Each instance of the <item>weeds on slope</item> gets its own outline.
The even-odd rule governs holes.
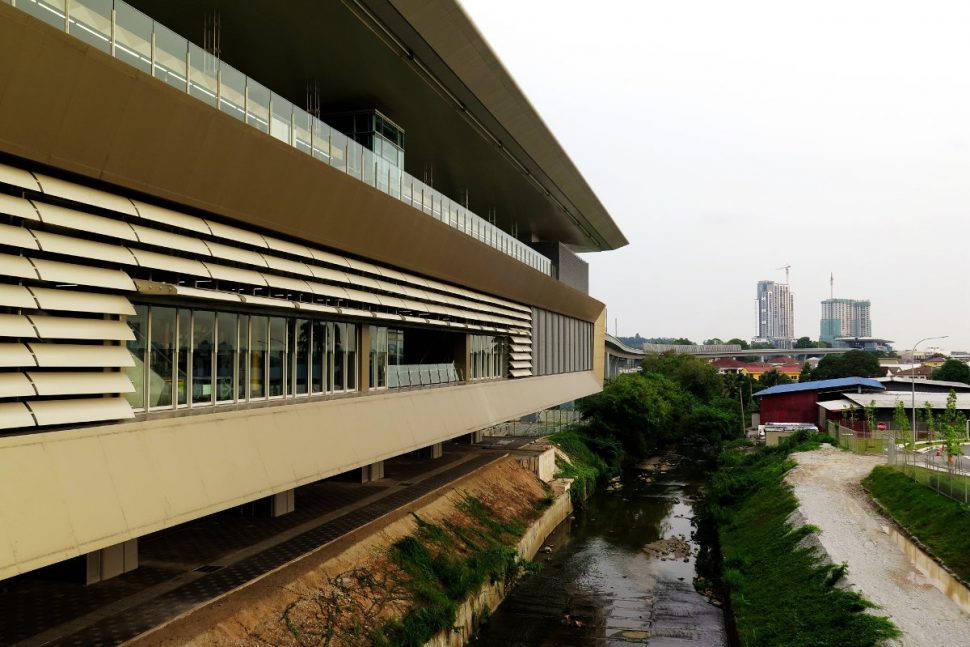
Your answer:
[[[918,539],[941,561],[966,581],[970,580],[970,507],[939,494],[930,488],[912,480],[898,469],[880,464],[862,483],[873,497],[886,508],[896,521]]]
[[[783,481],[785,473],[795,465],[788,453],[818,447],[820,438],[797,434],[781,446],[772,448],[731,447],[722,453],[718,470],[712,478],[700,510],[701,524],[716,529],[722,561],[709,571],[727,593],[740,644],[746,647],[863,647],[877,644],[880,640],[899,635],[898,629],[887,619],[864,612],[874,606],[858,594],[838,588],[836,584],[845,571],[845,566],[824,566],[814,548],[803,546],[802,540],[817,529],[809,526],[793,529],[787,520],[798,504],[789,487]]]

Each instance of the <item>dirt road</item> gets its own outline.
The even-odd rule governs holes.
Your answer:
[[[819,539],[834,563],[849,562],[848,579],[854,589],[882,608],[878,613],[889,616],[904,633],[901,642],[907,647],[970,647],[970,617],[933,586],[908,560],[883,529],[887,522],[870,503],[860,484],[874,466],[883,462],[883,458],[857,455],[835,449],[821,449],[792,455],[799,464],[787,477],[800,503],[800,509],[807,522],[821,528]]]

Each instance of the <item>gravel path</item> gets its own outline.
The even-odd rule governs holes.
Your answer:
[[[884,458],[857,455],[831,448],[793,454],[799,464],[787,477],[800,503],[800,509],[807,521],[821,528],[819,539],[834,563],[849,562],[848,579],[854,589],[882,608],[876,612],[889,615],[903,633],[902,644],[908,647],[970,647],[970,617],[931,584],[909,561],[883,530],[887,523],[868,500],[859,482]]]

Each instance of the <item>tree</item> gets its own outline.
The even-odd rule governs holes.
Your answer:
[[[876,426],[875,419],[875,412],[876,404],[874,400],[871,400],[869,404],[864,406],[864,411],[866,427],[865,431],[870,434],[872,433]]]
[[[965,383],[970,385],[970,366],[963,362],[953,359],[947,359],[941,366],[933,370],[931,377],[934,380],[939,380]]]
[[[797,339],[793,347],[797,349],[806,348],[811,348],[816,347],[814,343],[808,336],[804,336]]]
[[[703,341],[703,345],[723,345],[725,342],[719,338],[715,337],[713,338],[707,339]]]
[[[908,443],[911,442],[910,438],[911,426],[910,419],[907,413],[905,406],[901,400],[897,400],[894,410],[893,418],[893,422],[897,440],[901,439]]]
[[[940,426],[943,436],[948,459],[948,463],[952,464],[955,456],[962,455],[961,438],[965,435],[966,425],[966,416],[956,408],[957,397],[955,391],[951,390],[948,395],[946,407],[940,419]]]
[[[732,344],[740,346],[742,350],[746,350],[750,348],[748,342],[739,338],[732,338],[725,343]]]
[[[773,369],[763,374],[762,374],[758,380],[759,387],[763,389],[774,386],[792,383],[792,380],[786,375],[779,373],[777,370]]]
[[[877,358],[871,353],[860,350],[851,350],[841,355],[828,355],[822,358],[817,367],[812,373],[815,380],[832,379],[847,377],[876,377],[882,372]]]
[[[934,411],[931,403],[927,401],[924,404],[920,413],[921,415],[922,421],[927,430],[927,437],[930,441],[935,439],[935,422]]]
[[[801,370],[799,377],[799,382],[805,382],[810,381],[814,379],[812,370],[808,362],[805,362]]]
[[[642,373],[647,374],[653,373],[661,375],[673,381],[693,396],[702,401],[706,402],[722,394],[723,388],[722,382],[716,370],[709,362],[691,355],[668,352],[660,354],[652,354],[645,357],[642,363]]]
[[[689,339],[682,337],[673,340],[673,345],[695,345],[695,342]]]

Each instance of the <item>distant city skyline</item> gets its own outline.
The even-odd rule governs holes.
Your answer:
[[[643,3],[606,1],[595,6],[574,0],[462,0],[463,5],[632,243],[621,250],[590,256],[590,293],[608,305],[610,331],[618,318],[620,335],[751,338],[754,284],[760,279],[786,280],[782,266],[791,265],[795,335],[818,338],[820,301],[830,296],[829,273],[835,272],[838,295],[871,299],[877,334],[904,350],[923,337],[945,335],[947,349],[970,349],[963,254],[938,250],[970,236],[970,77],[964,69],[970,57],[970,3],[955,0],[819,2],[800,4],[756,0]]]
[[[821,311],[819,341],[831,343],[838,337],[872,337],[872,327],[870,311],[871,306],[870,301],[844,298],[832,298],[821,301]]]

